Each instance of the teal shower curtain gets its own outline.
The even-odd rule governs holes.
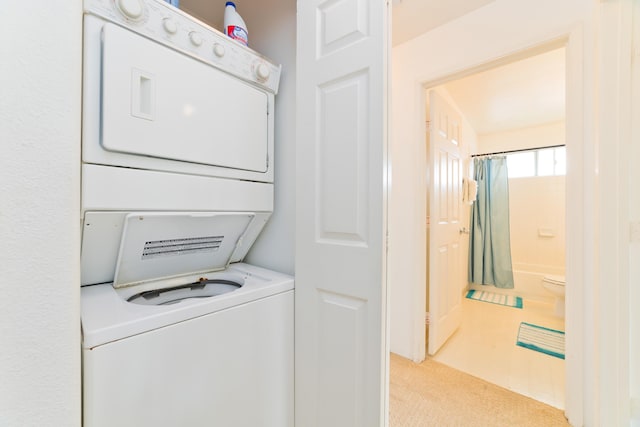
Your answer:
[[[513,272],[510,245],[509,202],[507,163],[505,155],[492,157],[474,158],[474,178],[478,184],[477,200],[472,205],[470,232],[469,267],[469,279],[471,283],[487,285],[493,285],[499,288],[514,288]]]

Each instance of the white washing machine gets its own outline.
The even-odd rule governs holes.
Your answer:
[[[88,426],[293,426],[293,277],[243,263],[244,258],[273,211],[273,109],[281,67],[164,2],[153,0],[85,0],[83,93],[81,304],[83,375],[83,425]]]

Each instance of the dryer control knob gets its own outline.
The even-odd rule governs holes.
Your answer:
[[[139,20],[143,15],[143,5],[141,0],[117,0],[116,3],[117,9],[126,17],[132,20]]]
[[[163,27],[167,33],[171,34],[175,34],[177,31],[177,25],[175,21],[173,19],[169,18],[164,18],[163,21]]]
[[[268,66],[264,63],[259,63],[255,69],[255,74],[259,81],[265,81],[269,78],[270,74],[270,70]]]
[[[195,31],[191,31],[189,34],[189,38],[191,42],[193,45],[198,47],[202,45],[203,41],[202,37],[199,33]]]
[[[215,43],[213,46],[213,51],[216,56],[221,58],[222,57],[225,55],[225,47],[222,45],[218,43]]]

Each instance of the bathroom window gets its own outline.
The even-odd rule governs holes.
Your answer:
[[[566,146],[545,148],[509,154],[507,154],[507,165],[509,178],[562,175],[566,175]]]

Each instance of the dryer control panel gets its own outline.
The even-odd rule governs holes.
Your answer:
[[[232,75],[259,86],[275,94],[278,90],[281,67],[253,50],[233,40],[217,30],[165,2],[157,0],[84,0],[84,12],[100,17],[209,64]]]

